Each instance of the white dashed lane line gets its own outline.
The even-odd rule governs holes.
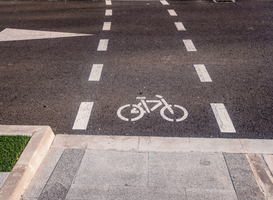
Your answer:
[[[112,5],[112,1],[110,0],[106,0],[105,3],[106,1],[106,5]]]
[[[192,41],[193,40],[188,39],[187,40],[183,40],[184,43],[187,50],[188,51],[197,51]]]
[[[178,31],[185,31],[186,30],[182,22],[174,22],[175,25]]]
[[[93,64],[92,68],[89,78],[88,82],[89,81],[100,81],[100,79],[103,67],[103,64]]]
[[[81,104],[77,115],[72,129],[75,130],[86,130],[89,120],[93,106],[93,102],[82,102]]]
[[[105,16],[112,16],[112,13],[113,15],[112,9],[107,9],[105,12]]]
[[[169,3],[165,0],[163,0],[159,1],[163,4],[161,5],[169,5]]]
[[[236,131],[231,120],[229,115],[223,103],[211,103],[211,106],[214,113],[215,117],[221,132],[224,133],[236,133]]]
[[[203,64],[198,64],[194,65],[194,66],[201,82],[212,82],[212,80],[209,74],[206,69],[205,65]]]
[[[105,31],[109,31],[111,28],[111,22],[104,22],[102,30]]]
[[[177,14],[174,10],[170,9],[168,11],[171,17],[172,16],[177,16]]]
[[[101,39],[99,42],[99,44],[97,50],[98,51],[107,51],[109,39]]]

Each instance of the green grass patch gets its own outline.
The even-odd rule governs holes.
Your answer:
[[[27,144],[31,137],[29,136],[23,136],[19,135],[13,136],[4,135],[0,135],[0,172],[10,172]]]

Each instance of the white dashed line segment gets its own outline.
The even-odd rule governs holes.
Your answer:
[[[188,39],[187,40],[183,40],[184,43],[187,50],[188,51],[197,51],[192,41],[193,40]]]
[[[175,25],[178,31],[185,31],[186,30],[182,22],[174,22]]]
[[[97,51],[107,51],[108,45],[108,43],[109,39],[101,39],[98,46]]]
[[[103,64],[93,64],[91,72],[89,77],[89,81],[99,81],[100,79],[103,67]]]
[[[82,102],[81,104],[77,115],[72,129],[75,130],[86,130],[89,120],[93,106],[93,102]]]
[[[165,0],[163,0],[159,1],[163,4],[161,5],[169,5],[169,3]]]
[[[219,127],[221,132],[224,133],[236,133],[236,131],[231,120],[229,115],[224,105],[225,104],[219,103],[212,103],[210,104],[211,106],[217,121]]]
[[[110,0],[106,0],[105,3],[106,1],[106,5],[112,5],[112,1]]]
[[[102,30],[105,31],[109,31],[111,28],[111,22],[104,22]]]
[[[171,17],[172,16],[177,16],[177,14],[174,10],[170,9],[168,11]]]
[[[105,16],[112,16],[113,13],[111,9],[107,9],[105,12]]]
[[[194,66],[201,82],[212,82],[212,80],[209,74],[206,69],[205,65],[203,64],[198,64],[194,65]]]

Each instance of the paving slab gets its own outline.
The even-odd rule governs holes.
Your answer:
[[[49,179],[41,194],[38,199],[40,200],[47,199],[65,199],[65,198],[73,180],[75,177],[79,167],[81,161],[84,154],[84,150],[78,149],[66,149],[63,153],[57,165]]]
[[[196,189],[187,188],[186,191],[187,195],[187,199],[192,200],[198,200],[202,199],[203,200],[238,200],[236,194],[234,190],[211,190],[205,189],[207,190],[201,189]]]
[[[147,186],[148,176],[148,153],[130,152],[107,151],[91,150],[86,150],[86,151],[77,175],[73,184],[99,185],[118,185],[125,186],[123,185],[138,186]]]
[[[265,200],[264,194],[261,191],[256,181],[252,171],[246,158],[245,154],[231,154],[225,153],[224,155],[229,171],[237,196],[239,200]]]
[[[149,152],[149,187],[180,187],[189,188],[212,189],[218,189],[233,190],[233,186],[229,176],[228,170],[226,166],[225,161],[221,153],[208,153],[204,154],[200,153],[157,153]]]
[[[72,184],[67,195],[65,199],[68,200],[107,200],[108,195],[109,185],[98,185],[76,184]]]
[[[141,200],[145,199],[150,200],[186,200],[187,198],[185,188],[173,188],[163,187],[165,188],[159,187],[142,187],[122,186],[110,186],[108,198],[110,200],[114,200],[112,199],[119,200],[125,200],[123,199],[130,200]]]

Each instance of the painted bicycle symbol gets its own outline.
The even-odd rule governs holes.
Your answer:
[[[162,105],[165,105],[161,108],[160,113],[160,115],[166,120],[172,122],[180,122],[186,119],[188,115],[188,114],[187,110],[183,107],[178,105],[171,105],[167,103],[165,99],[164,100],[162,96],[158,95],[154,96],[160,99],[158,100],[146,100],[146,97],[136,97],[136,99],[141,101],[137,104],[127,104],[123,106],[120,107],[117,112],[118,117],[122,120],[127,121],[136,121],[140,119],[144,116],[144,114],[154,111]],[[182,116],[177,117],[174,115],[175,111],[180,113]],[[155,104],[150,110],[147,104],[151,103]],[[182,114],[181,111],[178,111],[182,109]],[[123,115],[126,114],[128,115]]]

